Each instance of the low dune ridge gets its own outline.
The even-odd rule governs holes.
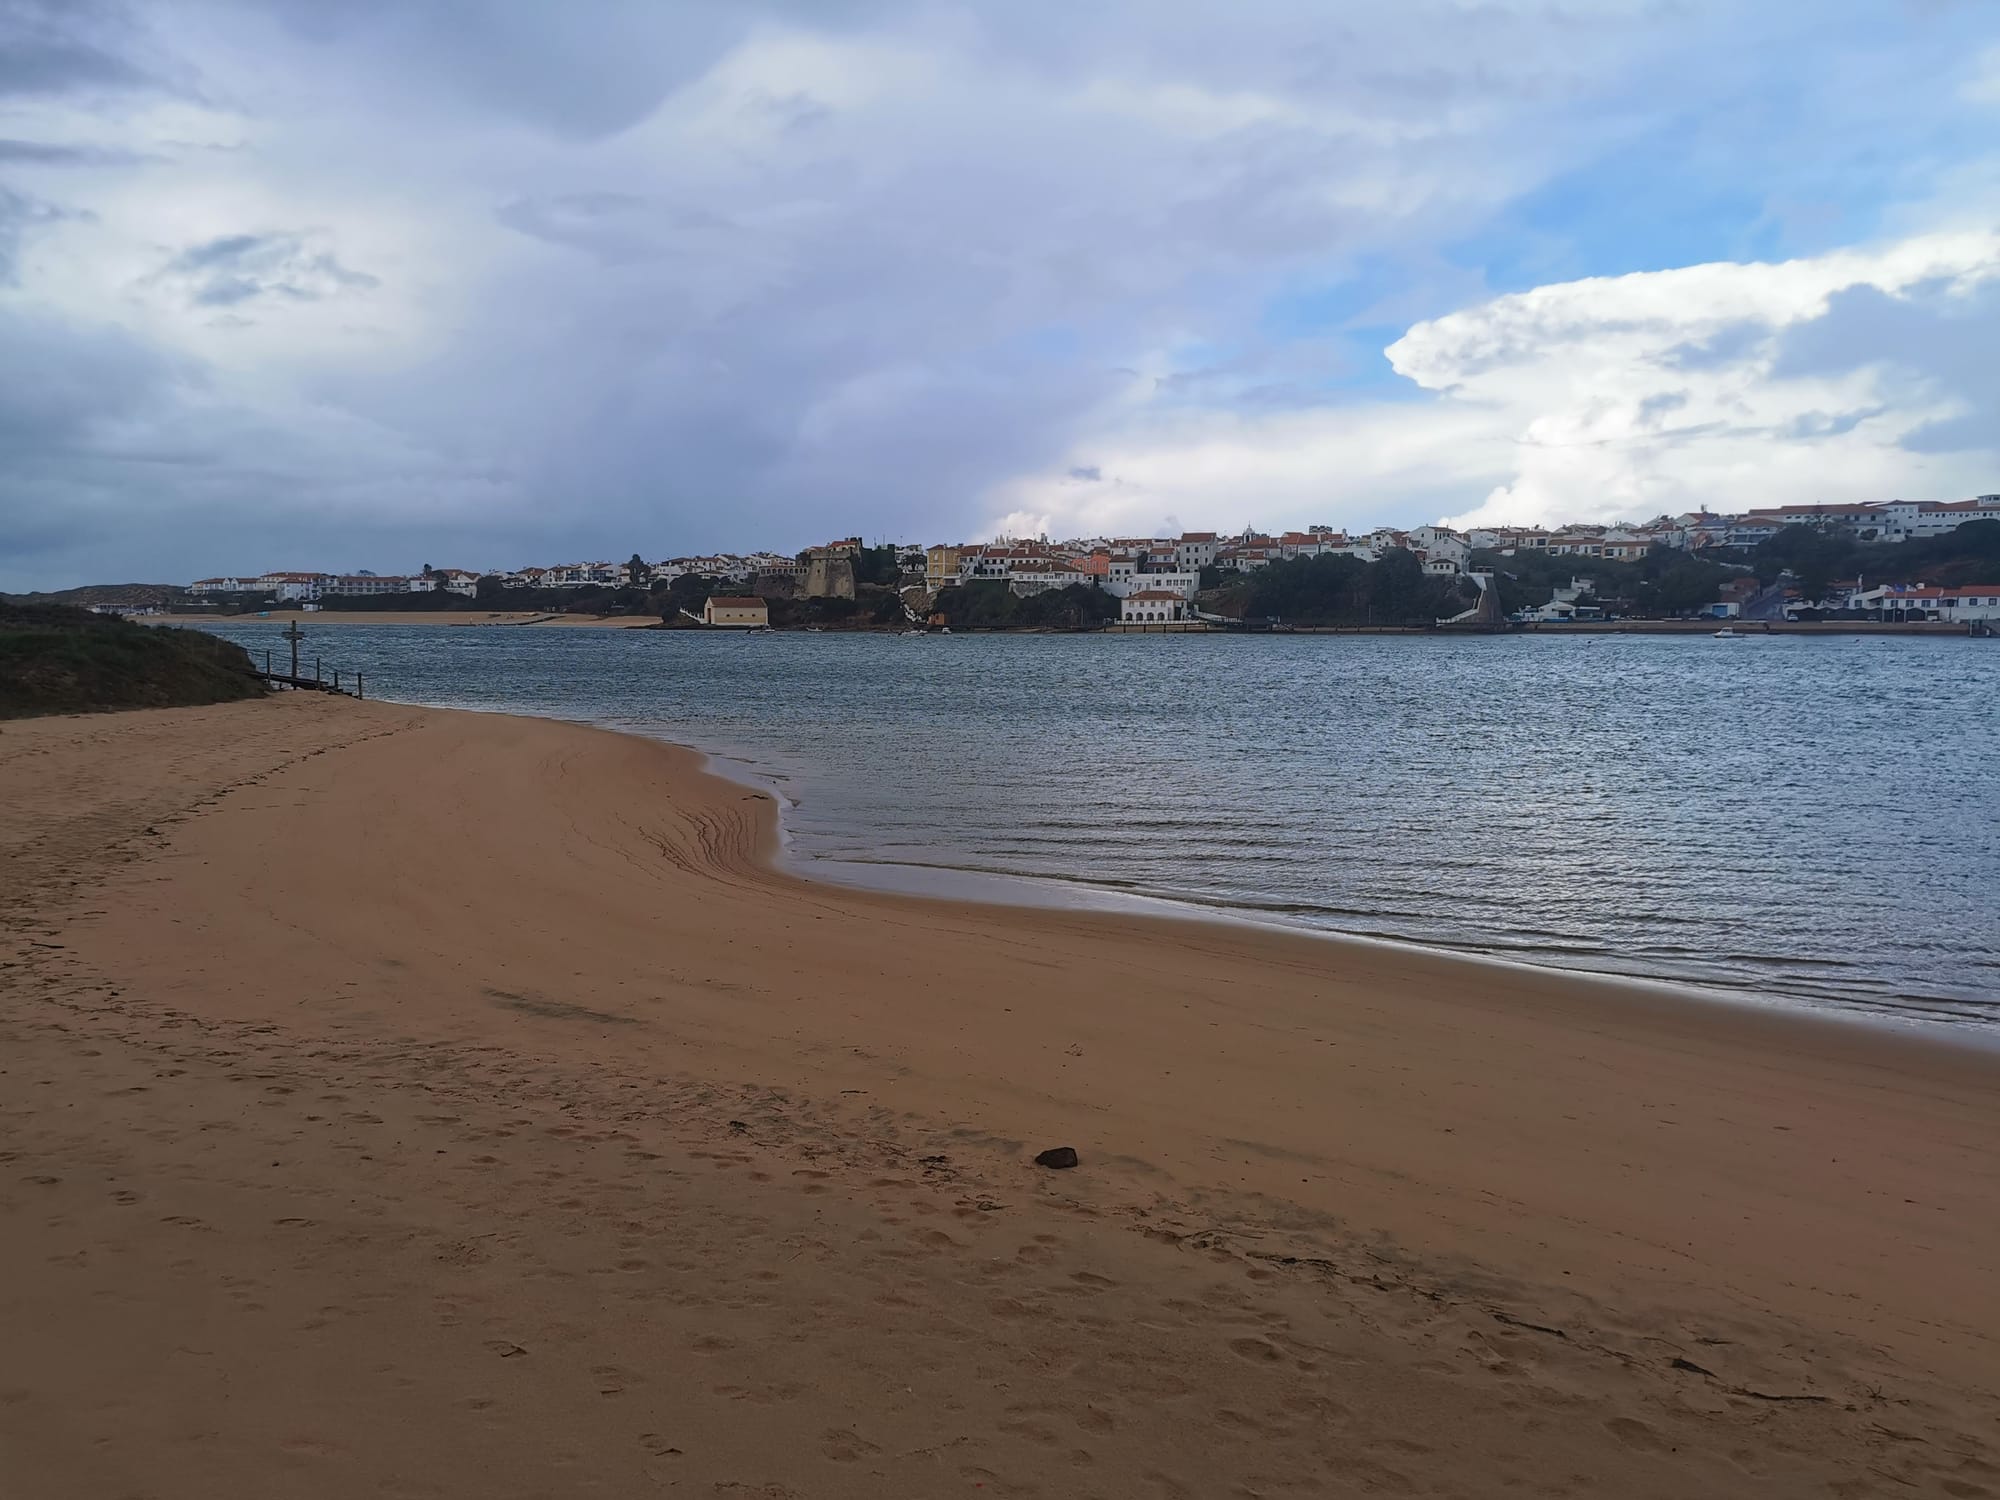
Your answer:
[[[32,1496],[700,1494],[737,1497],[1462,1495],[1998,1495],[2000,1061],[1979,1048],[1571,976],[1251,927],[929,901],[813,884],[775,867],[775,806],[674,747],[570,724],[299,696],[209,708],[8,724],[0,735],[0,1464]],[[1081,1155],[1066,1172],[1032,1163],[1058,1144]]]

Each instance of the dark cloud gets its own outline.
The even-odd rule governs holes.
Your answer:
[[[14,284],[18,278],[18,260],[23,243],[31,230],[74,216],[62,208],[0,184],[0,286]]]
[[[1676,345],[1662,356],[1661,362],[1673,369],[1695,372],[1725,368],[1737,364],[1752,353],[1772,335],[1770,325],[1762,321],[1744,321],[1727,325],[1701,340]]]
[[[296,33],[335,54],[380,70],[377,77],[430,90],[442,89],[482,111],[522,120],[559,136],[588,140],[615,133],[642,120],[676,89],[697,76],[756,23],[758,7],[733,0],[682,0],[667,6],[652,0],[594,0],[586,16],[571,7],[530,1],[470,7],[456,0],[277,0],[272,7]]]
[[[1943,453],[2000,448],[2000,364],[1992,352],[2000,346],[2000,286],[1990,281],[1969,291],[1950,283],[1922,285],[1896,296],[1871,286],[1856,286],[1834,294],[1822,316],[1788,331],[1780,341],[1773,373],[1781,378],[1834,375],[1885,365],[1968,409],[1963,414],[1930,423],[1909,434],[1901,445],[1912,452]]]
[[[150,73],[133,60],[128,49],[136,49],[140,42],[125,8],[86,0],[0,0],[0,97],[50,95],[74,92],[133,89],[154,82]]]
[[[1639,403],[1636,416],[1642,426],[1659,427],[1665,417],[1686,407],[1689,401],[1689,393],[1684,390],[1668,392],[1662,392],[1646,397]]]
[[[347,291],[374,289],[382,283],[375,276],[343,267],[331,250],[315,248],[300,234],[269,233],[228,235],[188,248],[172,258],[153,280],[181,287],[193,306],[226,308],[268,296],[314,302]]]
[[[0,139],[0,165],[9,163],[40,166],[119,166],[144,164],[162,159],[152,154],[121,149],[19,140]]]
[[[140,418],[172,379],[170,364],[142,343],[115,330],[79,328],[52,317],[0,311],[0,451],[7,455],[0,481],[0,556],[27,556],[85,544],[102,529],[107,514],[123,514],[128,498],[118,462],[110,456],[120,428]]]
[[[714,245],[716,237],[737,229],[728,219],[702,209],[677,206],[641,196],[615,192],[591,192],[516,199],[497,208],[495,217],[503,225],[544,241],[586,251],[606,263],[614,264],[651,259],[681,251],[693,253]]]

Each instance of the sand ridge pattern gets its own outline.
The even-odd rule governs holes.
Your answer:
[[[2000,1493],[1992,1386],[1992,1072],[1982,1060],[1722,1014],[1577,1013],[1589,987],[1555,984],[1552,1018],[1457,1008],[1438,986],[1524,982],[1266,934],[912,902],[805,885],[768,870],[769,805],[664,747],[558,724],[300,699],[9,727],[0,737],[0,1327],[0,1468],[35,1496],[694,1494],[724,1496],[1852,1495]],[[1446,1020],[1487,1060],[1490,1113],[1448,1049]],[[1084,1150],[1082,1170],[1048,1174],[1027,1159],[1059,1136]],[[1719,1227],[1754,1197],[1764,1260]],[[1777,1059],[1740,1078],[1717,1055],[1761,1040]],[[1512,1089],[1517,1060],[1556,1100]],[[1214,995],[1246,967],[1262,994]],[[1229,1059],[1268,1088],[1244,1098]],[[1457,1133],[1484,1133],[1465,1168]],[[1547,1133],[1580,1114],[1583,1140]]]

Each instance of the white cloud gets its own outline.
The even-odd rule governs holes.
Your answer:
[[[1819,369],[1787,366],[1785,335],[1825,320],[1837,297],[1866,289],[1945,321],[1986,313],[1980,293],[2000,283],[2000,233],[1947,232],[1785,263],[1722,263],[1543,286],[1415,325],[1385,351],[1393,368],[1427,397],[1267,412],[1193,410],[1157,399],[1157,369],[1134,378],[1120,402],[1106,408],[1054,474],[1001,485],[988,498],[992,514],[1042,517],[1059,532],[1147,529],[1168,509],[1221,525],[1369,524],[1446,516],[1457,524],[1637,518],[1686,508],[1885,497],[1919,484],[1946,498],[1993,486],[1995,447],[1925,454],[1902,445],[1916,434],[1971,412],[1969,392],[1866,349]],[[1080,484],[1070,471],[1085,464],[1102,476]]]

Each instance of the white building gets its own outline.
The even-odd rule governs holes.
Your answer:
[[[1355,555],[1368,554],[1372,561],[1372,551],[1366,544],[1353,541],[1343,532],[1332,527],[1316,525],[1304,532],[1288,531],[1276,539],[1277,554],[1283,561],[1325,555]]]
[[[1053,559],[1024,559],[1017,562],[1003,575],[1011,592],[1018,596],[1026,596],[1078,584],[1091,584],[1096,582],[1093,575],[1066,562]]]
[[[1456,533],[1440,527],[1427,525],[1414,528],[1407,533],[1405,545],[1419,555],[1426,563],[1441,559],[1456,565],[1448,571],[1457,572],[1469,559],[1471,549],[1468,542]]]
[[[408,591],[417,593],[434,592],[441,588],[447,592],[468,597],[475,595],[480,574],[472,570],[448,568],[434,570],[430,576],[417,575],[406,579]]]
[[[1221,544],[1215,532],[1189,532],[1183,534],[1174,545],[1174,561],[1177,571],[1197,573],[1203,568],[1213,565]]]
[[[405,576],[362,573],[355,575],[339,575],[326,579],[321,586],[321,597],[377,596],[410,592],[411,580]]]
[[[256,591],[273,593],[280,602],[297,602],[316,601],[321,597],[326,584],[332,581],[329,575],[311,572],[275,572],[261,575],[254,581]]]
[[[1949,587],[1929,585],[1886,585],[1856,593],[1849,600],[1850,607],[1889,618],[1941,620],[1949,622],[2000,621],[2000,582]]]
[[[256,578],[231,576],[195,580],[190,586],[190,592],[198,596],[206,596],[257,591],[258,585]]]
[[[1281,547],[1275,543],[1268,545],[1238,542],[1229,544],[1219,550],[1215,565],[1224,571],[1249,572],[1268,566],[1273,562],[1283,560]]]
[[[1925,539],[1948,533],[1971,521],[2000,518],[2000,497],[1981,496],[1969,501],[1944,503],[1936,502],[1890,501],[1875,507],[1877,540],[1896,542]]]
[[[1626,528],[1611,528],[1603,534],[1601,555],[1608,560],[1629,562],[1642,560],[1649,554],[1654,544],[1654,539],[1651,534]]]
[[[1141,589],[1124,596],[1121,602],[1120,623],[1170,623],[1183,622],[1192,618],[1189,597],[1173,591],[1161,589]]]
[[[1195,572],[1134,572],[1128,567],[1121,571],[1119,563],[1114,559],[1111,565],[1112,570],[1098,585],[1115,598],[1125,599],[1140,593],[1164,593],[1191,601],[1200,588],[1200,575]]]

